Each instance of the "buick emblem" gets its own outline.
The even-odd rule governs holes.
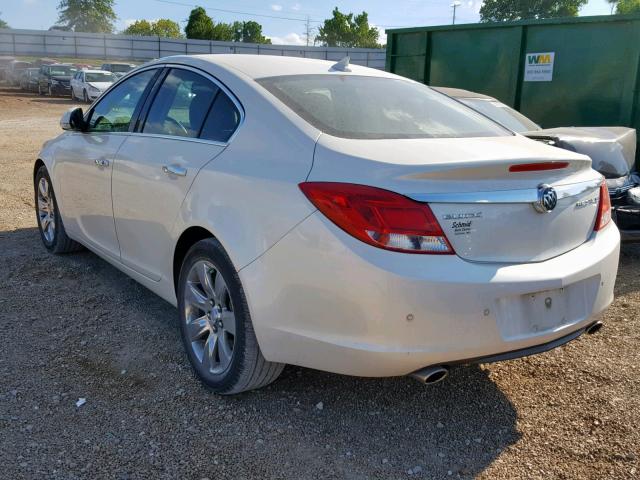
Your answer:
[[[536,210],[540,213],[547,213],[552,211],[556,207],[557,203],[557,193],[555,189],[551,186],[546,184],[541,184],[538,188],[538,199],[533,205]]]

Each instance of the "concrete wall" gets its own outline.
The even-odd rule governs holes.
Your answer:
[[[116,35],[16,29],[0,29],[0,55],[87,58],[140,61],[178,54],[226,53],[290,56],[333,60],[337,61],[349,54],[352,63],[384,70],[386,53],[384,49],[354,49],[334,47],[323,47],[276,45],[264,45],[234,42],[226,42],[188,39],[174,39],[155,37]]]

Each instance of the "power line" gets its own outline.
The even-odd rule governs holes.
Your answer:
[[[249,16],[276,19],[300,22],[305,24],[312,23],[316,23],[321,24],[325,22],[323,20],[312,19],[308,17],[304,18],[289,17],[256,13],[210,7],[206,6],[205,10]],[[189,7],[196,7],[201,5],[180,2],[173,0],[155,0],[156,2]],[[405,25],[391,25],[379,24],[375,23],[376,26],[388,28],[402,28],[407,26]]]

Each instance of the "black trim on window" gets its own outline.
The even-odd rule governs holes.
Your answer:
[[[136,107],[136,109],[133,114],[129,129],[130,133],[141,131],[143,120],[146,121],[146,116],[155,95],[167,74],[169,69],[163,67],[157,69],[156,73],[152,80],[150,81],[141,98],[141,100]]]

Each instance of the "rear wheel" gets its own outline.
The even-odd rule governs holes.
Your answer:
[[[215,392],[221,394],[233,394],[265,386],[274,381],[284,368],[284,364],[270,362],[264,359],[255,336],[245,296],[238,276],[221,244],[216,239],[205,239],[195,244],[187,253],[181,269],[178,288],[178,300],[181,334],[188,358],[198,378]]]
[[[59,211],[52,185],[51,180],[45,166],[41,166],[37,172],[34,180],[35,200],[38,226],[43,244],[50,251],[54,253],[68,253],[78,251],[83,248],[80,244],[69,238],[66,233]]]

